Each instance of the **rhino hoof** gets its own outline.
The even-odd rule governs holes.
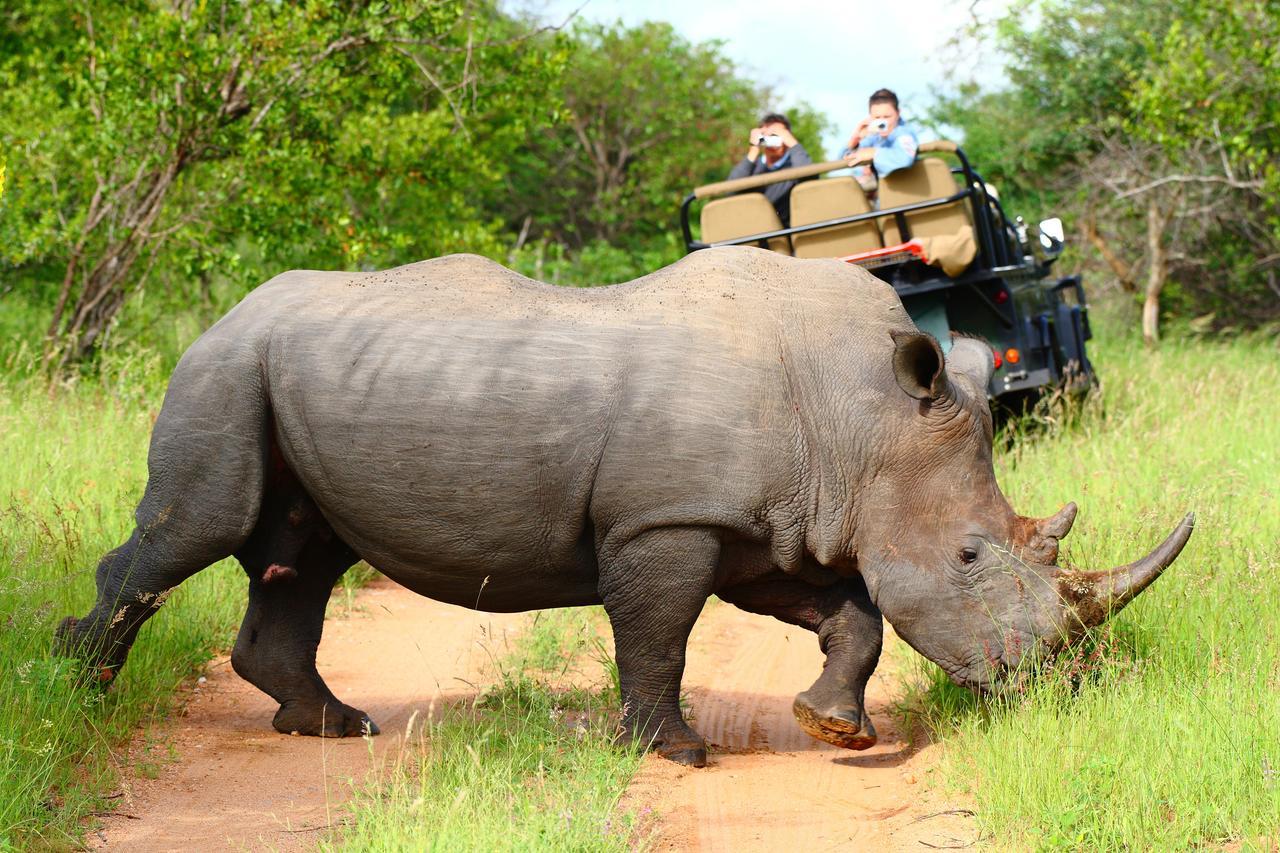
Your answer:
[[[60,652],[70,647],[72,639],[76,627],[79,621],[77,617],[73,616],[66,616],[59,624],[55,631],[55,651]]]
[[[84,686],[106,689],[117,675],[121,663],[113,663],[100,654],[94,652],[95,647],[92,643],[78,636],[81,621],[73,616],[68,616],[61,621],[54,634],[53,652],[55,656],[77,659],[79,665],[76,674],[79,683]]]
[[[696,767],[705,767],[707,763],[707,752],[705,746],[682,746],[669,749],[660,749],[658,753],[665,758],[682,765]]]
[[[338,738],[380,734],[380,729],[365,712],[340,704],[329,704],[308,707],[292,703],[286,703],[281,705],[273,720],[273,727],[281,733]]]
[[[867,750],[877,742],[877,734],[869,718],[857,710],[842,708],[819,713],[802,692],[793,703],[793,712],[800,727],[808,734],[817,739],[844,748],[856,750]]]

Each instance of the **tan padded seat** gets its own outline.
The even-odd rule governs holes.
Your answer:
[[[799,183],[791,192],[791,225],[797,226],[869,212],[871,208],[864,192],[853,177],[844,176]],[[801,258],[839,257],[881,248],[882,242],[879,228],[873,218],[869,220],[791,235],[795,256]]]
[[[893,172],[880,180],[879,191],[880,209],[884,210],[912,203],[954,195],[960,188],[945,161],[934,158],[920,159],[910,168]],[[950,204],[905,214],[911,237],[933,237],[950,236],[971,225],[966,203],[962,200]],[[896,217],[890,216],[883,219],[885,245],[896,245],[909,239],[901,234],[896,223]]]
[[[885,245],[895,245],[913,237],[925,243],[925,253],[929,263],[940,267],[950,276],[960,275],[976,257],[976,244],[967,201],[963,199],[948,204],[903,214],[910,234],[901,234],[895,215],[882,218]],[[917,202],[947,197],[959,192],[960,187],[945,161],[934,158],[919,159],[911,168],[896,171],[881,179],[879,187],[880,210],[884,210]]]
[[[781,229],[782,225],[775,208],[763,194],[758,192],[747,192],[742,194],[714,200],[703,206],[701,213],[701,240],[705,243],[713,243]],[[790,255],[790,244],[785,236],[768,240],[769,249]]]

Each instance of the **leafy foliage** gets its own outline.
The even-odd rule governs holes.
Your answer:
[[[631,241],[659,235],[667,229],[681,195],[693,186],[716,178],[734,156],[728,145],[735,128],[757,110],[757,93],[735,71],[714,44],[693,45],[678,35],[669,23],[646,23],[634,28],[582,25],[574,33],[574,53],[560,86],[567,120],[530,138],[506,177],[510,201],[506,216],[514,223],[530,217],[533,234],[577,247],[596,238],[611,240],[625,234]]]
[[[348,266],[493,244],[495,225],[475,210],[469,187],[487,181],[524,129],[545,107],[541,94],[562,58],[554,52],[527,50],[522,33],[491,8],[466,1],[350,3],[318,0],[305,4],[24,2],[6,13],[0,64],[0,125],[14,172],[0,222],[3,263],[35,272],[33,280],[50,285],[41,265],[63,269],[48,330],[65,360],[83,359],[97,348],[121,306],[157,266],[170,277],[237,268],[248,244],[272,264]],[[260,279],[261,269],[249,268],[242,275]]]
[[[1008,59],[1009,86],[989,92],[969,83],[941,102],[932,117],[962,128],[967,151],[1018,209],[1041,215],[1066,212],[1124,290],[1144,294],[1144,334],[1154,343],[1160,306],[1182,316],[1210,315],[1219,323],[1262,324],[1280,318],[1280,288],[1274,271],[1280,256],[1280,185],[1275,164],[1280,147],[1280,124],[1270,92],[1277,75],[1278,8],[1274,2],[1134,3],[1098,0],[1082,4],[1047,0],[1019,4],[995,27],[995,45]]]
[[[664,241],[673,229],[674,215],[683,196],[696,185],[722,179],[744,150],[746,135],[761,113],[772,107],[770,91],[744,79],[715,42],[692,44],[667,23],[649,22],[630,28],[619,25],[584,24],[574,29],[571,53],[559,92],[565,108],[563,123],[540,130],[516,156],[504,182],[507,189],[504,217],[527,238],[543,239],[579,250],[597,241],[634,248]],[[792,111],[797,136],[816,145],[826,121],[804,104]]]
[[[0,200],[0,268],[6,269],[6,320],[0,332],[27,339],[9,350],[10,365],[30,365],[34,348],[47,366],[97,364],[109,346],[160,346],[171,361],[177,351],[253,286],[284,268],[382,268],[459,250],[482,253],[563,284],[597,284],[630,279],[677,259],[684,250],[673,237],[680,198],[695,185],[724,177],[761,111],[776,108],[769,89],[744,78],[715,42],[692,44],[667,24],[583,25],[567,33],[542,28],[504,13],[490,0],[313,1],[305,4],[163,1],[112,4],[19,0],[0,15],[0,145],[6,152],[7,188]],[[797,133],[815,154],[825,119],[803,103],[790,110]]]

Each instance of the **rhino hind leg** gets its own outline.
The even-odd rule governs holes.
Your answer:
[[[277,465],[269,485],[258,524],[248,541],[236,554],[249,578],[249,603],[231,656],[236,673],[281,704],[272,724],[281,733],[333,737],[378,734],[378,728],[364,712],[340,702],[317,673],[316,660],[328,600],[334,584],[358,558],[333,532],[314,504],[288,472]]]
[[[711,592],[720,545],[713,531],[694,528],[667,528],[648,531],[624,544],[615,554],[600,553],[600,592],[612,629],[623,702],[622,736],[681,764],[703,767],[707,760],[706,742],[684,720],[678,705],[689,633]]]
[[[882,644],[883,629],[881,613],[870,600],[863,582],[857,578],[846,579],[833,587],[822,588],[789,578],[784,580],[766,581],[719,592],[720,597],[745,610],[770,616],[817,632],[822,650],[826,655],[823,671],[813,685],[795,697],[793,712],[801,728],[815,738],[845,748],[860,750],[869,748],[877,742],[877,734],[865,706],[865,687],[878,662]]]
[[[79,660],[85,676],[105,686],[114,680],[123,666],[143,624],[162,607],[176,587],[193,574],[230,555],[234,547],[235,534],[231,532],[222,540],[182,535],[182,525],[171,524],[162,516],[137,526],[126,542],[103,557],[96,572],[97,597],[93,608],[82,618],[71,616],[64,618],[56,631],[54,645],[56,653]]]
[[[258,518],[267,449],[265,406],[255,362],[238,372],[204,370],[186,358],[175,373],[153,432],[148,459],[149,479],[135,514],[135,527],[127,541],[101,558],[96,573],[97,596],[93,607],[84,618],[66,617],[56,631],[56,652],[79,659],[87,674],[103,684],[116,678],[143,623],[161,607],[173,589],[193,574],[230,555],[245,541]]]

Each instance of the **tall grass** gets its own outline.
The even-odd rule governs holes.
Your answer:
[[[212,649],[226,647],[245,606],[244,576],[237,565],[221,564],[185,582],[162,611],[144,628],[123,677],[106,693],[78,686],[70,662],[50,656],[54,628],[63,615],[83,615],[94,601],[94,571],[100,555],[123,542],[131,528],[131,513],[145,483],[146,446],[160,394],[134,382],[119,396],[108,383],[50,393],[40,384],[0,384],[0,638],[0,848],[75,841],[82,834],[77,821],[102,807],[126,758],[119,748],[137,726],[164,715],[181,680],[210,657]]]
[[[1067,428],[1040,429],[1017,437],[1012,450],[997,459],[997,477],[1017,510],[1047,516],[1069,499],[1081,504],[1080,517],[1064,548],[1064,561],[1089,569],[1116,566],[1141,556],[1163,538],[1188,509],[1197,513],[1196,531],[1181,557],[1152,588],[1027,693],[1013,701],[985,706],[923,662],[906,707],[926,718],[946,745],[948,777],[976,798],[981,826],[1001,846],[1042,849],[1177,849],[1224,844],[1273,846],[1280,833],[1280,421],[1275,412],[1280,383],[1280,354],[1274,340],[1257,337],[1207,343],[1169,342],[1151,352],[1129,337],[1103,337],[1093,350],[1106,387]]]

